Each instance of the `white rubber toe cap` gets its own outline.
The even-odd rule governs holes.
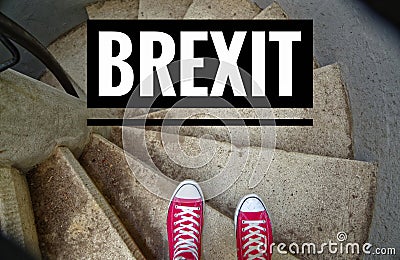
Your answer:
[[[247,197],[243,202],[240,208],[240,211],[243,212],[258,212],[266,210],[260,198],[256,197]]]
[[[178,187],[175,197],[185,199],[202,199],[202,195],[198,188],[197,188],[195,184],[191,183],[182,183],[182,187]]]

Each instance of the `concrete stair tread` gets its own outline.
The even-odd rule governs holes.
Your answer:
[[[59,38],[48,47],[48,49],[69,75],[78,85],[86,94],[87,92],[87,85],[86,80],[87,70],[86,66],[87,62],[87,57],[86,53],[87,47],[87,29],[86,22],[70,31],[65,35]],[[62,90],[63,89],[60,84],[54,76],[49,70],[47,70],[40,79],[42,81],[50,85]]]
[[[0,109],[0,129],[2,129],[0,141],[0,145],[2,152],[0,154],[0,164],[5,165],[10,165],[24,171],[30,169],[38,163],[44,160],[50,156],[57,145],[68,146],[76,155],[82,150],[89,135],[89,130],[86,125],[87,113],[86,103],[65,93],[51,87],[44,83],[12,70],[8,70],[0,73],[0,94],[1,98],[0,105],[3,109]]]
[[[85,258],[89,256],[93,258],[104,258],[113,259],[117,258],[132,259],[145,259],[136,245],[112,210],[73,155],[67,148],[57,148],[54,155],[39,165],[27,175],[30,187],[40,246],[44,258]]]
[[[182,113],[188,113],[203,118],[213,118],[207,113],[214,113],[223,118],[231,118],[233,111],[238,114],[242,118],[259,118],[263,115],[276,118],[311,118],[315,121],[313,127],[275,127],[274,130],[266,130],[256,127],[247,128],[239,127],[231,127],[237,132],[245,138],[250,134],[250,141],[252,146],[262,146],[260,135],[265,131],[275,131],[276,137],[276,148],[284,150],[341,158],[353,158],[353,154],[351,130],[351,120],[350,111],[347,94],[341,75],[340,67],[336,64],[319,68],[314,70],[314,108],[310,109],[301,109],[297,108],[289,109],[251,109],[246,108],[242,109],[201,109],[197,108],[193,109],[172,109],[159,111],[148,114],[146,118],[181,118]],[[219,127],[206,127],[184,126],[179,128],[179,134],[184,135],[200,137],[208,134],[220,141],[230,141],[229,130]],[[165,127],[163,131],[171,133],[178,130],[176,127]],[[149,127],[146,129],[160,131],[161,127]]]
[[[138,237],[137,242],[144,254],[153,259],[163,259],[168,252],[166,230],[166,220],[168,205],[168,201],[162,199],[146,190],[136,179],[125,159],[124,151],[120,148],[98,135],[93,135],[91,142],[88,144],[80,159],[82,165],[99,188],[103,194],[114,207],[120,218],[132,236]],[[204,259],[214,259],[218,258],[227,259],[234,259],[236,255],[234,239],[233,224],[231,220],[207,205],[204,213],[208,216],[204,228],[203,245]],[[151,170],[151,169],[132,158],[135,164],[135,171],[144,173]],[[220,236],[221,232],[227,235]]]
[[[256,193],[263,197],[272,215],[277,241],[305,243],[307,242],[322,243],[330,239],[333,240],[338,232],[343,231],[349,235],[348,241],[355,242],[365,242],[368,235],[368,229],[371,220],[376,181],[375,176],[377,170],[374,164],[358,161],[276,150],[271,164],[263,158],[258,161],[256,155],[264,148],[252,147],[249,151],[250,155],[249,160],[241,170],[242,174],[236,182],[225,192],[209,201],[210,205],[228,216],[232,216],[237,202],[243,196],[249,193]],[[147,163],[143,157],[144,139],[146,148],[156,167],[167,176],[181,180],[189,178],[199,181],[207,180],[217,174],[224,168],[233,148],[229,143],[215,142],[218,156],[213,157],[206,165],[198,168],[183,167],[174,162],[178,157],[173,162],[165,152],[159,132],[129,128],[126,138],[135,149],[127,151]],[[259,162],[261,169],[268,170],[262,181],[257,187],[250,189],[248,185],[248,177]],[[199,139],[194,137],[180,136],[180,143],[182,150],[188,154],[196,154],[196,143]],[[202,141],[209,144],[206,147],[215,147],[214,142],[204,139]]]
[[[164,259],[168,250],[166,231],[166,222],[168,205],[168,201],[162,199],[148,191],[137,181],[134,174],[145,174],[152,169],[133,158],[129,157],[130,162],[134,164],[133,174],[126,161],[124,151],[119,147],[98,135],[93,135],[91,142],[88,144],[80,159],[81,163],[103,194],[110,202],[129,231],[133,236],[138,237],[138,244],[146,256],[152,259]],[[205,211],[205,221],[204,225],[202,250],[204,259],[236,259],[236,253],[234,227],[232,220],[206,204]],[[279,255],[274,255],[273,260],[286,259],[297,259],[290,255],[283,256]]]
[[[141,0],[139,3],[139,8],[138,19],[182,19],[186,13],[188,8],[192,2],[192,0],[161,0],[163,1],[157,0]]]
[[[38,241],[34,219],[28,185],[25,176],[20,173],[19,171],[14,168],[8,167],[0,167],[0,232],[36,257],[40,259],[40,253]]]
[[[257,15],[261,10],[257,5],[250,1],[246,0],[194,0],[192,4],[189,7],[183,19],[251,19]]]
[[[273,2],[273,3],[264,9],[258,14],[254,17],[255,20],[276,19],[287,19],[289,18],[287,14],[285,12],[280,6],[277,2]]]
[[[137,19],[138,17],[139,0],[108,0],[106,1],[100,1],[91,5],[87,6],[86,10],[90,19]]]

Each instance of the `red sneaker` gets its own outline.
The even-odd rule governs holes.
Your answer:
[[[168,212],[167,222],[167,226],[169,249],[169,260],[199,260],[201,257],[201,238],[203,222],[203,214],[204,198],[200,187],[196,182],[189,180],[185,180],[178,185],[171,199]]]
[[[271,260],[272,250],[271,245],[273,242],[271,222],[265,206],[260,197],[254,194],[251,194],[244,197],[238,204],[235,214],[235,227],[237,246],[237,254],[239,260],[258,259]]]

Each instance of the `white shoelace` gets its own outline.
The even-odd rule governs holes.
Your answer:
[[[198,260],[198,248],[196,244],[199,240],[197,236],[199,234],[199,230],[195,228],[195,226],[199,227],[200,223],[194,218],[200,218],[200,215],[195,213],[194,211],[198,211],[201,209],[197,207],[175,206],[176,209],[182,210],[182,212],[175,214],[175,217],[180,217],[180,220],[174,222],[174,226],[179,226],[173,230],[174,234],[178,233],[174,238],[176,242],[174,248],[174,259],[177,260],[185,259],[179,255],[186,253],[191,253],[196,260]],[[180,238],[183,236],[187,236],[192,237],[189,239]],[[190,224],[182,224],[185,222],[190,222]]]
[[[243,232],[249,230],[249,234],[243,237],[243,241],[248,241],[243,245],[242,249],[245,250],[244,256],[247,256],[249,260],[257,259],[261,260],[265,260],[265,253],[268,250],[266,240],[266,236],[260,232],[266,229],[259,225],[266,222],[264,220],[252,221],[245,221],[245,220],[241,223],[249,225],[241,229]],[[254,251],[258,252],[255,254],[249,254]]]

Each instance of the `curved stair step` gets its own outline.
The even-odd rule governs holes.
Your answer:
[[[25,176],[20,173],[19,171],[14,168],[8,167],[2,167],[0,170],[0,232],[39,259],[41,258],[32,208],[31,200],[28,185]]]
[[[266,20],[273,19],[287,19],[289,18],[285,11],[284,11],[278,3],[274,1],[273,3],[264,9],[258,14],[253,18],[257,20],[259,19],[262,20],[268,19]]]
[[[183,19],[251,19],[257,15],[261,10],[257,5],[250,1],[246,0],[194,0],[192,4],[189,7]]]
[[[139,0],[108,0],[106,1],[100,1],[96,3],[90,5],[85,8],[88,14],[89,19],[137,19],[138,17]]]
[[[60,147],[56,149],[55,154],[47,160],[39,165],[27,175],[31,193],[41,251],[44,258],[52,259],[67,258],[77,259],[90,257],[96,259],[144,259],[140,251],[111,208],[99,192],[77,160],[67,148]]]
[[[153,170],[132,157],[128,157],[134,167],[133,173],[126,161],[124,151],[119,147],[98,135],[93,135],[91,141],[87,146],[80,159],[81,163],[103,194],[113,206],[130,233],[139,239],[136,240],[141,248],[144,254],[151,259],[165,259],[168,251],[167,244],[166,225],[167,211],[169,202],[158,197],[147,190],[137,181],[134,174],[144,174]],[[232,220],[206,204],[205,211],[205,216],[206,220],[204,224],[202,251],[204,259],[236,259],[236,249],[233,220]],[[272,260],[278,260],[282,259],[291,260],[297,259],[290,255],[274,255]]]
[[[228,216],[233,216],[237,201],[243,196],[249,193],[256,193],[263,197],[271,214],[275,229],[275,236],[278,241],[304,243],[311,242],[319,244],[335,239],[336,234],[342,231],[348,233],[348,242],[358,242],[362,243],[366,241],[371,220],[376,183],[375,176],[377,169],[376,165],[365,162],[276,150],[271,165],[268,160],[256,156],[265,148],[249,147],[250,155],[246,164],[241,170],[242,174],[236,182],[224,193],[210,200],[209,204]],[[226,163],[235,149],[240,153],[245,154],[244,148],[236,148],[227,143],[201,139],[209,147],[216,147],[216,155],[205,165],[199,168],[184,167],[174,162],[166,153],[161,138],[161,133],[131,128],[127,138],[135,149],[129,152],[140,159],[145,160],[143,150],[147,150],[157,168],[166,175],[177,180],[189,178],[199,181],[209,179],[226,167]],[[185,154],[197,154],[199,138],[185,136],[180,136],[180,144]],[[249,176],[259,163],[261,169],[269,169],[262,180],[255,188],[250,189],[248,183]],[[173,160],[180,161],[179,155]],[[172,137],[165,133],[166,139]]]
[[[192,2],[192,0],[141,0],[139,3],[139,8],[138,19],[182,19],[186,13],[188,8]]]
[[[85,150],[80,159],[82,165],[107,199],[112,204],[120,218],[132,236],[137,237],[137,242],[145,255],[151,259],[164,259],[168,251],[167,242],[166,225],[167,211],[169,202],[158,197],[145,189],[136,179],[125,159],[124,151],[119,147],[98,135],[93,135],[90,143],[86,146]],[[203,243],[203,255],[205,259],[234,259],[236,256],[236,252],[233,228],[233,224],[231,220],[207,205],[204,212],[207,216],[207,220],[204,224]],[[143,174],[152,170],[132,157],[131,159],[138,173]],[[227,235],[220,236],[223,233]]]
[[[87,60],[86,54],[87,40],[86,36],[87,34],[87,29],[86,22],[68,32],[67,34],[59,38],[48,47],[48,49],[68,74],[78,85],[86,94],[87,90],[86,78],[87,72],[86,68]],[[63,90],[60,84],[54,76],[48,69],[39,80],[46,83],[59,89]]]
[[[353,154],[351,130],[351,117],[347,94],[338,64],[334,64],[314,70],[314,108],[308,109],[293,108],[291,109],[235,109],[242,118],[253,118],[257,119],[261,115],[272,116],[276,118],[313,118],[313,126],[279,127],[275,127],[276,141],[276,148],[283,150],[341,158],[353,159]],[[232,109],[213,109],[209,108],[203,109],[199,108],[191,109],[186,108],[182,110],[178,109],[172,109],[159,111],[148,114],[146,117],[155,119],[164,118],[167,114],[169,118],[179,118],[182,112],[194,114],[193,118],[214,118],[207,113],[216,113],[223,118],[230,118],[232,113]],[[231,140],[229,130],[223,127],[203,126],[181,126],[178,134],[190,136],[201,137],[207,134],[212,135],[216,140],[229,142]],[[259,127],[244,127],[230,127],[240,137],[240,141],[249,136],[251,146],[264,146],[261,142],[261,135],[264,134]],[[171,133],[175,133],[178,129],[174,127],[164,127],[163,131]],[[147,129],[152,130],[161,131],[161,127],[148,126]],[[120,138],[116,130],[114,130],[115,134],[114,139],[117,143]],[[266,130],[273,133],[272,130]]]
[[[33,166],[49,157],[57,145],[67,146],[77,155],[79,155],[88,139],[90,130],[87,126],[86,121],[88,116],[85,102],[58,90],[44,83],[12,70],[8,70],[0,73],[0,130],[1,134],[0,143],[0,164],[5,165],[10,165],[24,171],[31,169]]]

